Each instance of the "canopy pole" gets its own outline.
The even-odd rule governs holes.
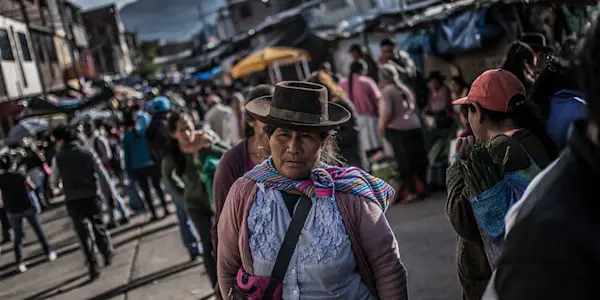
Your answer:
[[[276,81],[274,71],[272,67],[270,66],[269,65],[268,70],[269,76],[272,84],[275,85],[276,83]]]
[[[303,73],[300,67],[300,65],[297,61],[294,65],[295,65],[295,68],[297,75],[298,80],[302,81],[303,79],[304,81],[303,74]]]
[[[302,55],[304,56],[301,56],[301,60],[303,69],[306,77],[307,79],[310,75],[310,68],[309,68],[306,56]]]
[[[279,64],[276,60],[274,63],[273,61],[273,66],[276,78],[276,83],[282,81],[282,76],[281,71],[279,65]]]

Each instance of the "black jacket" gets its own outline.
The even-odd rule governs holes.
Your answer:
[[[159,166],[166,153],[168,147],[171,143],[170,131],[168,125],[167,114],[163,113],[161,114],[157,114],[153,116],[151,122],[148,127],[145,135],[149,149],[155,162],[156,162]]]
[[[103,176],[97,176],[101,171],[101,163],[97,157],[90,151],[84,148],[76,142],[72,142],[64,145],[61,150],[56,156],[56,163],[58,175],[62,180],[66,201],[70,201],[84,199],[96,198],[98,194],[98,189],[97,178]]]
[[[600,299],[600,290],[596,287],[600,274],[600,197],[599,193],[600,165],[600,147],[593,144],[585,134],[586,124],[582,122],[577,122],[568,147],[525,197],[514,226],[507,236],[497,271],[494,286],[499,299],[513,300],[526,299]]]

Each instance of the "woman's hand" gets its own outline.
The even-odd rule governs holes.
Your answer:
[[[196,131],[193,135],[188,144],[180,144],[180,147],[183,153],[195,153],[203,149],[211,147],[212,143],[212,140],[209,134],[208,134],[203,131]]]
[[[455,151],[456,155],[462,158],[466,158],[469,153],[475,142],[475,140],[474,136],[469,136],[464,138],[460,138],[457,140],[456,147]]]

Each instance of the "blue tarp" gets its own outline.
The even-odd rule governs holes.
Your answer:
[[[195,79],[202,80],[209,80],[213,78],[216,75],[222,72],[222,70],[220,66],[216,66],[218,67],[215,67],[209,71],[200,73],[193,76]]]
[[[455,15],[439,22],[435,24],[435,30],[432,37],[431,44],[433,52],[440,56],[450,55],[482,48],[482,42],[486,39],[498,37],[504,32],[500,25],[495,23],[489,24],[485,23],[486,8],[482,8],[475,11],[466,11]]]

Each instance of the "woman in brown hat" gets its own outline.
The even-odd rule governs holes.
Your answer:
[[[219,284],[223,296],[232,295],[239,300],[252,295],[258,299],[286,299],[307,297],[323,299],[335,298],[346,299],[407,299],[406,271],[400,260],[396,239],[384,215],[394,191],[387,183],[355,167],[334,167],[338,162],[335,153],[335,136],[331,131],[351,118],[350,113],[339,105],[328,101],[327,89],[321,85],[305,82],[281,82],[275,88],[274,95],[256,99],[246,104],[247,111],[256,119],[265,124],[272,156],[234,183],[227,197],[218,225],[219,242],[217,260]]]

